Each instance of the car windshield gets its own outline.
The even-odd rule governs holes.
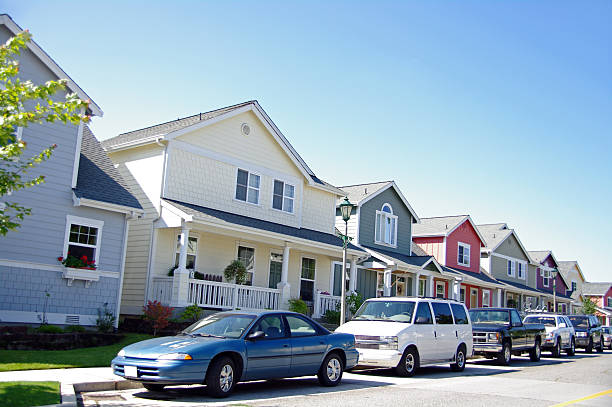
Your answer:
[[[207,336],[227,338],[239,338],[255,318],[253,315],[222,313],[217,313],[203,319],[193,324],[182,331],[184,334],[198,336]]]
[[[576,317],[569,317],[572,323],[575,328],[587,329],[588,327],[588,318],[586,317],[582,317],[578,316]]]
[[[524,322],[527,323],[542,324],[546,326],[547,327],[556,327],[555,321],[555,317],[541,317],[531,316],[526,318]]]
[[[411,301],[366,301],[359,309],[352,320],[384,321],[388,321],[410,323],[412,319],[413,312],[415,307],[415,302]]]
[[[509,311],[480,310],[470,310],[469,312],[473,324],[483,323],[494,324],[508,324],[510,321]]]

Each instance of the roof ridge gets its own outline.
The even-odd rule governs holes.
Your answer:
[[[470,216],[466,214],[462,214],[464,215],[456,215],[440,216],[426,217],[422,217],[420,218],[421,220],[426,219],[439,219],[444,218],[457,217],[461,217]]]
[[[394,182],[393,180],[390,180],[386,181],[379,181],[366,183],[354,184],[350,185],[338,186],[338,188],[343,188],[361,186],[370,185],[374,184],[389,183]]]

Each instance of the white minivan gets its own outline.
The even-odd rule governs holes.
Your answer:
[[[400,376],[412,376],[419,367],[449,363],[453,371],[462,371],[465,367],[466,358],[473,355],[472,325],[467,310],[463,304],[454,300],[410,297],[386,297],[369,299],[363,303],[351,321],[340,326],[335,332],[352,333],[356,340],[356,347],[359,352],[359,367],[393,367]]]

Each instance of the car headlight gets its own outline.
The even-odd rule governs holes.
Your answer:
[[[386,350],[394,350],[398,349],[398,337],[396,336],[381,336],[380,339],[379,349]]]
[[[125,357],[125,353],[124,349],[121,349],[117,354],[117,356],[121,357]]]
[[[500,338],[500,333],[496,332],[497,333],[488,333],[487,337],[487,341],[492,342],[499,342]]]
[[[184,353],[170,353],[168,354],[164,354],[158,357],[157,359],[164,360],[191,360],[193,359],[191,355]]]

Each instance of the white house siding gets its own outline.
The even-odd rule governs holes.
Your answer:
[[[351,217],[348,222],[348,235],[354,239],[354,242],[356,242],[356,239],[358,227],[358,217],[357,213],[351,215]],[[340,232],[344,234],[345,228],[345,223],[340,215],[335,217],[335,226]]]
[[[304,187],[304,207],[302,213],[302,227],[329,233],[334,233],[336,205],[337,196],[331,193],[310,187]]]

